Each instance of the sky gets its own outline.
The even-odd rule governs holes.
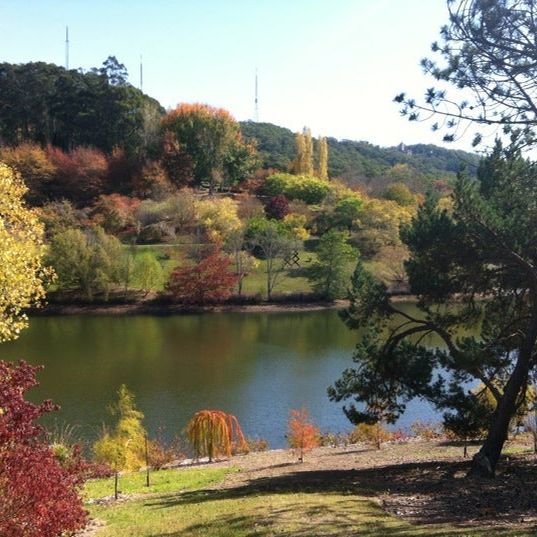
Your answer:
[[[239,120],[255,119],[254,88],[256,67],[258,72],[259,120],[274,123],[297,131],[308,125],[314,135],[366,141],[383,146],[417,143],[441,143],[441,134],[431,132],[429,124],[410,123],[400,116],[392,97],[403,91],[420,98],[433,81],[422,73],[418,61],[429,54],[431,43],[438,38],[440,27],[447,22],[446,0],[77,0],[0,0],[0,61],[14,63],[37,61],[65,64],[65,27],[69,25],[69,67],[88,69],[99,65],[112,54],[128,68],[131,83],[139,87],[140,54],[143,58],[143,90],[167,108],[182,102],[201,102],[225,108]],[[470,149],[470,138],[449,147]]]

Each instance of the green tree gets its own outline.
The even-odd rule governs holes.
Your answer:
[[[98,227],[84,232],[79,229],[68,229],[59,233],[52,238],[47,255],[47,259],[57,273],[59,288],[81,290],[89,300],[92,300],[96,292],[103,292],[107,299],[112,284],[119,284],[123,281],[124,259],[125,254],[121,244],[117,238],[106,234],[103,229]]]
[[[349,281],[350,273],[348,269],[349,262],[356,258],[356,252],[354,248],[347,243],[348,233],[335,230],[331,230],[326,233],[320,238],[319,243],[316,249],[317,261],[313,263],[308,272],[308,279],[312,282],[314,290],[331,300],[342,297],[345,293]]]
[[[274,289],[283,276],[284,272],[285,260],[297,247],[297,242],[292,233],[283,222],[259,217],[251,219],[248,223],[245,236],[254,253],[265,260],[265,264],[267,299],[271,300]]]
[[[421,120],[421,112],[429,119],[432,113],[443,120],[433,124],[433,130],[444,129],[444,141],[452,141],[463,135],[471,124],[476,125],[478,129],[474,136],[474,144],[480,143],[484,134],[491,134],[490,129],[499,129],[524,143],[535,143],[534,127],[537,121],[537,65],[529,59],[537,56],[537,46],[535,20],[537,16],[537,6],[534,0],[458,0],[447,2],[450,23],[442,27],[440,42],[433,43],[432,50],[441,60],[425,59],[421,61],[424,71],[440,83],[439,87],[428,88],[424,101],[418,101],[402,93],[394,99],[402,105],[402,113],[412,121]],[[450,96],[443,82],[457,89],[457,98]]]
[[[393,183],[384,190],[383,194],[383,198],[389,200],[394,201],[402,206],[413,206],[416,202],[416,198],[407,186],[403,183]]]
[[[136,257],[134,263],[134,278],[140,288],[144,291],[146,295],[153,289],[159,286],[163,281],[163,272],[162,267],[154,255],[148,252],[144,252]]]
[[[537,330],[537,247],[536,208],[529,200],[537,199],[537,167],[514,153],[504,151],[498,144],[492,155],[482,162],[476,181],[461,175],[455,185],[453,214],[437,209],[435,199],[429,197],[408,226],[402,230],[402,239],[410,251],[406,267],[411,292],[417,296],[420,315],[411,315],[401,309],[388,296],[386,288],[359,264],[352,278],[351,305],[343,315],[348,327],[364,329],[354,357],[357,367],[346,371],[330,392],[331,399],[342,400],[352,397],[368,405],[373,399],[385,402],[392,421],[404,410],[406,401],[417,396],[430,401],[439,408],[456,410],[464,407],[471,395],[465,386],[479,381],[486,386],[494,400],[494,410],[485,441],[473,461],[472,471],[478,474],[493,475],[513,417],[525,400],[530,373],[535,366]],[[431,350],[423,342],[423,336],[435,333],[446,347]],[[461,329],[472,325],[477,335],[458,337]],[[352,406],[345,411],[351,420],[359,418],[356,409]],[[439,367],[448,372],[449,378],[438,377]]]

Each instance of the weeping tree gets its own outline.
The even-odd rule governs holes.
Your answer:
[[[412,314],[390,299],[386,288],[359,264],[353,276],[349,307],[342,315],[349,328],[361,329],[362,336],[354,355],[355,367],[348,369],[328,392],[333,401],[352,399],[365,405],[365,410],[359,410],[352,404],[344,409],[352,422],[377,419],[369,408],[382,400],[384,418],[393,422],[404,411],[406,402],[415,397],[423,398],[448,413],[465,410],[475,397],[471,389],[481,382],[491,393],[494,409],[488,423],[486,437],[480,451],[474,456],[471,473],[493,476],[506,438],[511,419],[525,402],[529,378],[537,359],[537,165],[523,159],[518,153],[504,150],[498,143],[490,156],[481,163],[476,180],[460,175],[457,180],[453,196],[454,207],[452,213],[439,209],[435,200],[429,196],[410,224],[402,228],[401,236],[410,251],[406,267],[412,294],[417,296],[418,314]],[[428,335],[436,335],[443,345],[433,349],[425,343]]]
[[[187,425],[187,435],[197,457],[207,456],[210,463],[214,459],[222,456],[230,457],[235,449],[243,451],[247,451],[247,442],[238,421],[236,417],[219,410],[203,410],[196,413]]]

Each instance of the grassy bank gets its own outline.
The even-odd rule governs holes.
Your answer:
[[[495,480],[477,481],[462,478],[470,462],[461,458],[461,447],[436,442],[415,442],[410,444],[386,445],[379,452],[363,446],[315,449],[302,464],[296,463],[296,455],[286,450],[246,455],[223,463],[191,469],[168,470],[151,474],[155,484],[148,492],[144,485],[144,473],[121,478],[123,492],[132,495],[121,501],[89,505],[91,516],[101,522],[101,528],[88,534],[94,537],[177,537],[181,536],[218,537],[274,536],[299,537],[384,537],[412,536],[479,537],[491,536],[528,537],[536,534],[537,523],[530,503],[524,498],[513,508],[513,494],[522,484],[531,495],[537,475],[528,456],[513,461],[511,457],[503,464],[504,473],[499,476],[505,497],[499,497]],[[98,497],[111,490],[111,480],[96,480],[86,486],[86,497]],[[518,468],[528,479],[523,485],[513,468]]]

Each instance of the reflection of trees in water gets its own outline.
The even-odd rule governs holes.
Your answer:
[[[135,393],[149,428],[163,424],[176,433],[197,409],[219,405],[229,412],[253,414],[257,410],[267,412],[265,399],[270,399],[273,412],[276,399],[287,400],[287,395],[301,398],[295,405],[308,401],[325,405],[325,388],[336,378],[340,365],[333,371],[336,356],[348,358],[356,342],[357,334],[349,331],[339,319],[336,311],[289,313],[231,313],[161,317],[141,316],[127,317],[43,317],[32,319],[29,330],[17,341],[3,345],[3,358],[14,359],[23,358],[34,364],[45,364],[45,370],[39,374],[40,387],[32,391],[31,397],[38,399],[51,398],[63,406],[59,419],[81,424],[80,433],[92,437],[100,423],[108,419],[107,408],[120,384],[125,383]],[[286,419],[288,408],[282,410]],[[272,415],[271,420],[281,419]]]

